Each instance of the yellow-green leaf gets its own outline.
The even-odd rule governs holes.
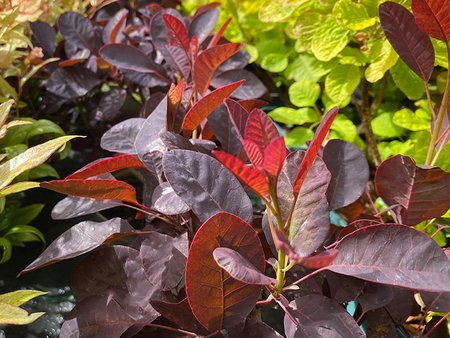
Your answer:
[[[39,183],[37,182],[32,182],[28,181],[26,182],[19,182],[15,184],[7,186],[4,188],[0,190],[0,197],[3,197],[12,194],[39,187]]]
[[[320,122],[321,116],[317,111],[312,108],[308,107],[304,108],[296,109],[285,107],[278,107],[268,114],[272,119],[278,122],[286,124],[290,124],[301,125],[307,123],[311,123]]]
[[[299,6],[298,4],[281,6],[274,1],[268,0],[262,4],[259,11],[259,19],[263,22],[279,22],[284,20],[290,16]]]
[[[354,30],[361,30],[372,26],[376,23],[377,19],[374,17],[369,17],[366,7],[362,4],[358,4],[350,0],[338,0],[333,9],[333,14],[337,19],[340,24],[345,27]]]
[[[368,67],[365,72],[365,76],[368,81],[373,83],[378,81],[383,78],[384,74],[393,66],[394,66],[398,59],[398,55],[393,49],[390,44],[387,40],[376,40],[372,45],[370,49],[370,58],[372,63]]]
[[[349,37],[350,31],[344,28],[335,21],[332,16],[329,16],[325,22],[315,31],[312,41],[311,49],[316,58],[322,61],[329,61],[340,53],[345,47],[349,41]]]
[[[0,128],[3,127],[4,123],[5,123],[11,108],[13,103],[14,103],[14,100],[9,100],[1,104],[0,105]]]
[[[325,82],[325,90],[327,94],[330,98],[338,103],[347,102],[349,96],[351,96],[358,85],[361,79],[361,75],[360,71],[358,67],[353,65],[339,65],[332,70],[327,76]],[[340,103],[339,106],[343,106]]]
[[[430,127],[430,120],[417,115],[410,110],[405,108],[394,113],[392,120],[397,126],[413,131],[417,131],[428,130]]]
[[[19,306],[25,303],[34,298],[48,293],[36,290],[18,290],[16,291],[15,291],[3,294],[0,294],[0,301],[8,304],[14,306]]]
[[[266,55],[265,55],[261,61],[261,66],[262,68],[271,72],[276,73],[284,71],[288,65],[288,60],[287,55],[286,55],[279,53],[271,53]]]
[[[294,83],[290,86],[289,91],[289,98],[293,104],[300,107],[305,106],[314,106],[320,95],[320,87],[317,83],[312,81],[303,80]]]
[[[19,307],[13,306],[6,303],[0,301],[0,325],[27,325],[33,322],[40,317],[46,313],[43,312],[38,312],[30,314],[25,310]]]
[[[0,189],[5,187],[16,177],[22,173],[43,163],[57,150],[67,142],[79,136],[64,136],[46,142],[28,149],[23,153],[0,165]]]
[[[399,59],[395,65],[391,68],[390,72],[395,83],[402,92],[411,100],[416,100],[420,99],[423,95],[425,91],[423,80],[415,73],[400,59]]]

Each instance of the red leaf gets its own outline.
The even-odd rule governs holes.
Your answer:
[[[101,179],[90,180],[76,179],[68,179],[64,180],[54,180],[40,183],[40,187],[58,192],[63,194],[98,199],[102,199],[117,200],[127,202],[134,204],[138,204],[136,197],[136,191],[132,186],[124,182],[115,180]]]
[[[190,131],[194,130],[208,115],[222,103],[224,99],[229,97],[233,91],[241,85],[244,81],[242,80],[237,82],[224,86],[213,91],[208,94],[195,103],[187,113],[183,120],[182,129]]]
[[[230,18],[225,21],[225,22],[217,32],[212,39],[209,44],[208,47],[209,48],[216,46],[222,36],[223,36],[224,32],[228,26],[231,21],[231,18]]]
[[[450,1],[446,0],[412,0],[412,8],[417,25],[425,32],[429,35],[437,39],[448,42],[450,41]]]
[[[248,157],[252,163],[258,170],[263,171],[264,155],[263,153],[256,143],[246,139],[245,141],[244,139],[244,148],[246,152]]]
[[[265,271],[265,262],[263,250],[257,234],[253,228],[240,218],[228,213],[220,212],[207,220],[197,232],[191,244],[186,267],[186,292],[190,307],[198,321],[210,332],[224,328],[229,328],[243,321],[253,309],[260,295],[261,286],[245,284],[230,277],[230,275],[219,267],[213,257],[213,251],[220,247],[226,247],[236,251],[260,271]]]
[[[74,173],[66,177],[66,179],[84,179],[116,171],[127,168],[145,168],[142,162],[134,155],[125,154],[114,157],[105,158],[86,167],[77,171]]]
[[[253,109],[248,118],[245,130],[245,139],[254,142],[260,148],[261,152],[264,152],[268,145],[275,139],[279,137],[278,131],[276,127],[270,118],[262,111],[258,109]]]
[[[225,103],[232,123],[238,132],[239,135],[242,141],[245,134],[245,129],[249,114],[244,107],[237,102],[231,99],[225,99],[224,103]]]
[[[189,49],[190,41],[187,30],[184,24],[176,17],[169,14],[163,14],[163,18],[166,24],[168,31],[169,40],[169,44],[182,48],[186,53],[187,56],[189,56]]]
[[[393,47],[406,64],[419,76],[425,81],[429,80],[434,69],[434,50],[429,37],[417,26],[414,16],[405,8],[399,4],[388,1],[380,5],[379,11],[380,21],[387,38]]]
[[[264,154],[264,161],[263,166],[265,171],[270,175],[277,178],[283,166],[285,158],[287,153],[286,148],[284,137],[281,136],[276,139],[265,149]]]
[[[260,109],[267,105],[269,103],[265,101],[258,99],[242,99],[244,100],[239,100],[238,102],[247,112],[251,112],[254,108]]]
[[[322,121],[317,129],[314,137],[310,144],[308,149],[297,173],[294,186],[294,195],[297,196],[299,192],[307,174],[313,163],[328,132],[333,121],[340,109],[334,106],[327,114]]]
[[[233,156],[222,151],[212,151],[213,155],[226,167],[240,180],[255,192],[262,197],[267,196],[269,191],[269,186],[267,181],[265,177],[258,171],[252,167],[245,164],[239,159]]]
[[[177,119],[178,110],[184,94],[186,85],[186,81],[182,80],[176,86],[172,84],[168,92],[167,99],[167,130],[170,131],[174,130]]]
[[[209,86],[211,80],[216,70],[221,64],[232,56],[236,53],[241,49],[242,45],[238,43],[227,43],[229,44],[218,45],[203,51],[199,55],[196,60],[194,64],[193,75],[193,80],[197,90],[202,96],[205,93]]]

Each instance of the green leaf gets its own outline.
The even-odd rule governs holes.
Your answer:
[[[305,10],[306,11],[301,11],[296,21],[292,21],[291,25],[287,29],[287,33],[291,38],[296,40],[295,47],[295,52],[301,53],[310,50],[312,42],[313,37],[315,32],[322,23],[324,16],[319,13]]]
[[[444,233],[441,231],[435,235],[437,228],[435,225],[431,224],[427,225],[429,223],[427,222],[421,222],[415,226],[415,228],[431,236],[434,235],[433,240],[441,247],[445,247],[447,244],[447,240]]]
[[[320,95],[320,86],[316,83],[311,81],[304,80],[293,83],[290,87],[289,90],[289,98],[293,104],[300,107],[305,106],[314,106]]]
[[[367,58],[366,54],[362,53],[359,49],[346,46],[344,49],[339,55],[339,63],[342,64],[349,64],[357,66],[364,66],[367,62]]]
[[[337,19],[340,24],[345,27],[352,30],[362,30],[369,27],[373,26],[378,20],[374,17],[370,17],[365,6],[354,2],[350,0],[338,0],[333,9],[333,14]]]
[[[42,144],[30,148],[21,154],[10,160],[0,165],[0,188],[4,188],[16,177],[22,173],[39,165],[46,161],[51,155],[68,141],[80,136],[64,136],[46,142]]]
[[[411,100],[416,100],[420,99],[423,95],[425,91],[423,80],[416,74],[400,59],[399,59],[395,65],[391,68],[390,73],[395,83],[402,92]]]
[[[430,119],[425,119],[412,112],[410,109],[404,108],[394,113],[392,121],[398,126],[409,130],[414,131],[428,130],[430,127]]]
[[[400,127],[393,123],[392,119],[394,114],[392,113],[382,113],[373,119],[371,124],[374,134],[380,137],[384,138],[388,138],[399,137],[404,133],[404,129]]]
[[[342,107],[342,102],[347,102],[349,96],[351,96],[358,85],[361,79],[361,74],[358,67],[353,65],[337,65],[327,76],[325,82],[325,91],[330,98],[336,102],[340,103],[339,107]]]
[[[16,91],[1,75],[0,80],[0,94],[3,94],[0,96],[11,97],[15,100],[19,99]]]
[[[296,109],[285,107],[279,107],[270,112],[269,116],[274,120],[281,123],[288,124],[301,125],[307,123],[313,123],[320,122],[321,118],[320,114],[315,110],[309,107],[305,108]]]
[[[288,59],[286,55],[285,54],[275,53],[271,53],[266,55],[265,55],[261,61],[261,66],[262,68],[271,72],[276,73],[284,71],[288,65]]]
[[[18,155],[22,153],[28,149],[28,146],[25,144],[16,144],[14,145],[8,146],[3,148],[3,152],[7,155],[6,158],[9,159],[13,158]]]
[[[330,138],[336,138],[344,140],[353,143],[361,149],[364,149],[365,145],[364,143],[357,133],[357,129],[353,122],[344,115],[337,115],[330,128]]]
[[[54,178],[59,178],[59,175],[55,169],[50,165],[46,163],[44,163],[39,166],[30,170],[29,172],[28,179],[32,180],[40,178],[45,178],[49,177]]]
[[[34,242],[39,241],[43,243],[45,249],[46,241],[43,235],[36,227],[27,225],[19,225],[10,228],[5,234],[4,237],[8,239],[15,245],[26,242]]]
[[[35,136],[48,134],[52,134],[55,136],[64,136],[65,134],[61,127],[60,127],[55,123],[49,120],[44,119],[40,119],[42,120],[35,121],[27,136],[27,140]]]
[[[435,52],[435,65],[448,69],[448,57],[445,42],[432,38],[431,39]]]
[[[369,55],[371,63],[365,72],[365,76],[368,81],[373,83],[379,81],[390,68],[396,63],[398,59],[398,55],[393,49],[390,44],[387,40],[377,40],[370,45]]]
[[[13,194],[31,189],[36,188],[40,186],[38,182],[32,182],[27,181],[23,182],[19,182],[11,185],[9,185],[2,189],[0,189],[0,198],[8,195]]]
[[[308,80],[309,81],[316,82],[323,76],[329,73],[338,63],[336,59],[334,59],[328,62],[323,62],[318,60],[313,56],[309,54],[304,53],[299,55],[294,61],[290,63],[286,70],[285,74],[288,79],[293,79],[296,81]]]
[[[46,294],[46,292],[44,292],[33,290],[19,290],[16,291],[0,295],[0,325],[26,325],[31,323],[40,317],[45,313],[43,312],[39,312],[31,314],[19,307],[17,307],[36,297]]]
[[[38,216],[42,210],[45,204],[32,204],[25,207],[19,208],[12,208],[8,209],[2,214],[0,214],[0,231],[1,231],[9,227],[16,226],[22,224],[28,224]]]
[[[286,146],[290,148],[297,148],[304,147],[306,146],[306,142],[312,140],[313,136],[314,136],[314,132],[307,128],[303,127],[296,127],[287,135],[285,139],[286,141]]]
[[[316,58],[322,61],[329,61],[339,54],[345,47],[349,41],[349,37],[350,31],[344,28],[335,21],[332,16],[329,16],[325,22],[315,31],[314,36],[312,42],[311,49]]]
[[[300,5],[295,4],[290,6],[288,5],[284,6],[280,6],[276,1],[268,0],[260,5],[259,14],[259,19],[263,22],[280,22],[284,20],[290,16]]]
[[[7,239],[3,237],[0,237],[0,247],[2,250],[2,255],[0,260],[0,264],[4,263],[10,259],[12,254],[12,246],[11,242]],[[0,322],[1,324],[1,319]]]

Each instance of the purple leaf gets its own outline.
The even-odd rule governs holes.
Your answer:
[[[96,53],[100,46],[100,42],[94,28],[89,20],[85,17],[79,13],[75,12],[65,12],[59,17],[58,21],[58,25],[60,33],[64,36],[65,40],[78,47],[87,49],[95,53]]]
[[[134,145],[136,137],[143,125],[146,119],[140,118],[132,118],[121,122],[115,125],[110,129],[102,136],[100,144],[103,149],[111,152],[115,152],[127,154],[136,154],[136,151]]]
[[[354,277],[338,274],[331,271],[324,271],[331,297],[336,303],[347,303],[350,301],[354,301],[362,292],[365,282],[360,279]]]
[[[448,282],[450,278],[450,263],[440,247],[427,235],[422,232],[403,225],[390,225],[384,224],[362,228],[343,238],[336,247],[339,251],[339,255],[327,269],[339,273],[363,279],[369,281],[417,290],[443,292],[450,292],[450,286]]]
[[[267,90],[263,83],[259,80],[257,76],[250,72],[244,69],[234,69],[221,73],[214,77],[211,81],[211,87],[218,88],[243,79],[245,80],[244,84],[233,92],[232,97],[239,99],[252,99],[261,97]]]
[[[330,205],[330,209],[334,210],[348,205],[356,201],[362,194],[367,184],[369,177],[369,167],[365,156],[354,144],[341,140],[331,140],[326,145],[323,152],[323,159],[327,167],[331,174],[331,181],[327,191],[327,197]]]
[[[429,36],[420,29],[417,25],[413,14],[401,5],[390,1],[388,1],[380,5],[379,10],[380,21],[386,36],[395,50],[406,64],[420,77],[425,81],[429,80],[434,69],[434,50]]]
[[[263,322],[252,319],[248,319],[245,325],[244,332],[240,333],[242,337],[253,338],[282,338],[283,336],[281,335],[271,327]]]
[[[408,318],[411,314],[416,304],[417,304],[415,299],[414,292],[410,290],[396,287],[392,288],[393,296],[393,300],[389,304],[385,306],[386,311],[388,312],[392,320],[399,326],[403,325],[403,324]]]
[[[284,320],[285,333],[287,338],[305,338],[320,337],[325,338],[348,337],[364,337],[357,323],[344,308],[330,299],[321,295],[316,295],[312,294],[306,296],[300,297],[289,303],[288,310],[297,322],[293,322],[289,315],[285,315]]]
[[[441,312],[445,313],[450,312],[450,294],[449,292],[443,293],[435,293],[421,292],[420,294],[423,301],[427,307],[427,311]]]
[[[200,142],[195,142],[194,145],[194,140],[190,140],[178,134],[166,131],[160,133],[160,138],[163,143],[167,149],[169,151],[177,149],[181,149],[190,150],[207,154],[210,154],[211,151]],[[215,143],[214,146],[215,148]]]
[[[75,225],[65,232],[46,248],[42,254],[22,271],[21,274],[55,263],[59,261],[76,257],[93,250],[108,241],[109,238],[116,234],[133,232],[134,230],[126,221],[119,218],[114,218],[104,222],[85,221]]]
[[[168,215],[176,215],[184,213],[190,210],[189,206],[175,193],[173,189],[168,182],[163,182],[154,190],[152,198],[152,207],[163,214]]]
[[[394,298],[393,287],[381,284],[366,282],[364,286],[363,290],[356,300],[361,306],[364,313],[373,310],[381,308],[389,304]]]
[[[112,208],[119,206],[123,206],[124,204],[120,202],[111,200],[99,200],[91,198],[87,198],[72,196],[68,196],[57,203],[52,210],[51,217],[56,220],[60,220],[73,218],[94,213]]]
[[[228,248],[220,247],[213,250],[213,256],[217,264],[235,279],[247,284],[258,285],[275,285],[278,281],[265,275],[251,264],[250,262],[237,252]]]
[[[423,168],[416,166],[414,161],[409,157],[401,155],[397,155],[386,160],[381,163],[376,172],[375,179],[375,186],[378,194],[390,207],[398,203],[401,207],[400,213],[401,221],[399,222],[409,225],[414,225],[426,220],[438,217],[444,214],[450,207],[450,172],[446,172],[437,167],[429,168]]]
[[[123,8],[116,13],[108,22],[103,31],[102,37],[105,44],[119,43],[123,41],[125,37],[123,30],[125,29],[127,17],[129,12],[127,9]]]
[[[188,28],[189,32],[189,37],[197,36],[199,45],[211,34],[217,23],[220,14],[219,10],[214,8],[210,10],[203,12],[195,16],[194,17]]]
[[[127,95],[126,90],[117,88],[112,88],[109,92],[103,93],[99,103],[96,109],[92,113],[93,118],[99,121],[105,120],[106,121],[111,121],[115,119],[120,113],[120,109],[125,102]]]
[[[175,238],[155,232],[153,232],[145,238],[140,247],[140,255],[145,273],[149,282],[161,290],[168,291],[176,287],[184,275],[184,271],[186,263],[186,259],[188,252],[188,241],[186,233]]]
[[[54,29],[48,23],[41,21],[36,21],[34,22],[30,22],[30,26],[33,36],[33,40],[35,41],[34,45],[41,47],[43,51],[46,58],[53,57],[56,47],[56,33]]]
[[[199,219],[203,222],[218,212],[222,211],[226,211],[238,216],[248,222],[252,222],[253,210],[251,202],[238,180],[223,166],[216,160],[208,155],[185,150],[174,150],[164,154],[163,161],[163,166],[166,177],[168,181],[174,190],[184,201],[189,206]]]
[[[85,95],[96,87],[101,84],[100,78],[97,78],[96,74],[85,68],[78,66],[73,66],[75,67],[59,68],[51,74],[45,85],[46,89],[50,92],[66,99],[74,99]]]
[[[235,127],[238,132],[239,136],[242,141],[245,136],[245,130],[248,118],[250,114],[239,103],[235,101],[227,98],[224,102],[227,108],[231,121]]]

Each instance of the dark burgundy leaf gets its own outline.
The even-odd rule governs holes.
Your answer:
[[[89,20],[81,14],[76,12],[65,12],[59,17],[58,21],[58,25],[60,33],[64,36],[65,40],[78,47],[87,49],[95,53],[96,53],[100,46],[100,42],[94,28]]]
[[[154,190],[152,198],[152,207],[163,214],[168,215],[176,215],[184,213],[190,210],[189,206],[175,193],[173,189],[168,182],[163,182]]]
[[[102,148],[106,150],[111,152],[115,152],[127,154],[135,154],[136,152],[134,144],[136,137],[144,123],[146,119],[140,118],[132,118],[121,122],[115,125],[110,129],[102,136],[100,144]]]
[[[427,235],[422,232],[403,225],[390,225],[384,224],[362,228],[343,238],[336,248],[339,250],[339,255],[327,269],[339,273],[356,277],[369,281],[417,290],[443,292],[450,292],[450,286],[448,282],[450,278],[450,263],[440,247]]]
[[[96,120],[101,121],[103,120],[110,121],[114,120],[120,113],[120,109],[125,102],[127,95],[126,90],[117,88],[112,88],[111,90],[103,94],[97,107],[93,113],[91,114]]]
[[[311,295],[300,297],[289,303],[289,309],[290,313],[298,323],[294,323],[287,314],[284,318],[284,325],[287,338],[304,338],[321,337],[325,338],[348,337],[364,337],[357,323],[344,308],[330,299],[321,295]]]
[[[363,312],[366,312],[384,307],[392,301],[394,297],[393,287],[381,284],[365,282],[363,291],[361,293],[357,298],[356,301],[361,305]]]
[[[105,179],[97,179],[93,180],[81,179],[66,179],[64,180],[57,180],[42,182],[40,183],[40,187],[61,193],[63,194],[89,198],[123,201],[138,205],[136,198],[136,192],[133,186],[121,181]]]
[[[218,247],[213,252],[213,257],[217,264],[229,274],[233,278],[246,284],[259,285],[274,285],[278,282],[276,279],[268,277],[256,268],[245,258],[238,252],[232,249],[222,247]]]
[[[393,321],[399,326],[403,325],[408,318],[412,313],[414,306],[417,304],[415,299],[414,292],[411,290],[396,287],[392,288],[393,294],[393,299],[385,308],[388,313]]]
[[[347,303],[350,301],[354,301],[362,292],[365,282],[360,279],[354,278],[354,277],[337,274],[331,271],[324,271],[331,297],[336,303]]]
[[[236,215],[249,222],[252,221],[253,210],[251,202],[237,179],[223,166],[216,160],[208,155],[185,150],[174,150],[164,154],[163,161],[163,166],[166,177],[168,181],[174,190],[192,210],[202,222],[220,211],[226,211]]]
[[[339,108],[335,107],[328,112],[321,122],[319,126],[316,131],[315,135],[309,146],[304,158],[298,170],[295,181],[294,188],[294,195],[297,195],[300,191],[303,183],[314,161],[329,130],[334,119],[339,111]]]
[[[124,40],[125,36],[123,32],[125,28],[126,24],[127,17],[129,12],[127,9],[123,8],[116,13],[108,22],[103,31],[102,39],[105,44],[110,44],[119,43]]]
[[[219,66],[222,63],[240,50],[242,46],[238,43],[229,43],[227,44],[219,45],[208,49],[200,53],[197,58],[194,64],[193,73],[193,80],[195,84],[197,90],[202,96],[209,87],[211,80],[213,77],[214,73]]]
[[[244,79],[245,83],[232,94],[233,97],[239,99],[252,99],[261,97],[267,90],[263,83],[259,80],[257,76],[250,72],[244,69],[234,69],[221,73],[214,77],[211,81],[211,87],[217,88],[231,83],[240,80]]]
[[[145,168],[141,161],[134,155],[129,155],[125,154],[114,157],[105,158],[98,161],[90,165],[86,166],[72,174],[66,177],[66,179],[84,179],[100,175],[117,171],[122,169],[129,168]]]
[[[429,311],[440,312],[445,313],[450,312],[450,294],[449,292],[443,293],[435,293],[421,292],[420,294],[423,301],[427,307],[428,312]]]
[[[136,321],[145,322],[150,322],[158,317],[159,315],[150,303],[151,298],[158,292],[158,288],[149,282],[146,277],[142,263],[137,250],[129,247],[121,246],[116,245],[104,248],[91,254],[79,264],[74,275],[74,281],[73,288],[79,302],[91,296],[108,296],[114,298],[122,308],[130,317]]]
[[[247,110],[239,103],[235,101],[227,98],[224,102],[227,108],[231,121],[239,133],[241,140],[245,137],[245,130],[247,122],[249,117],[248,108]]]
[[[369,177],[369,167],[365,156],[354,144],[341,140],[331,140],[326,145],[323,152],[323,159],[327,167],[331,174],[331,181],[327,191],[327,196],[330,208],[334,210],[348,205],[356,201],[361,195],[366,187]]]
[[[133,82],[141,86],[148,87],[168,86],[171,81],[164,76],[162,76],[158,73],[154,72],[150,73],[143,73],[131,70],[121,70],[122,74],[128,79]]]
[[[271,327],[263,322],[258,321],[253,319],[248,319],[245,325],[244,331],[241,333],[242,337],[251,338],[282,338],[283,336],[281,335]]]
[[[52,219],[59,220],[68,219],[81,216],[90,214],[109,209],[115,207],[125,205],[122,203],[117,201],[107,200],[100,200],[89,198],[85,198],[73,196],[68,196],[57,203],[52,210],[51,215]]]
[[[186,259],[188,252],[188,241],[186,233],[175,238],[155,232],[146,236],[145,240],[141,243],[140,250],[140,255],[145,273],[149,282],[160,290],[167,291],[175,288],[183,277],[186,263]]]
[[[192,331],[197,332],[204,330],[193,314],[188,302],[187,297],[181,301],[177,303],[170,303],[162,301],[151,301],[152,306],[164,317],[172,322],[176,324],[183,329]]]
[[[51,74],[45,85],[46,89],[50,92],[66,99],[74,99],[85,95],[96,87],[101,83],[100,79],[94,73],[87,69],[79,66],[73,66],[75,67],[59,68]]]
[[[429,35],[445,42],[450,42],[450,3],[446,0],[412,0],[411,4],[417,25],[425,32]]]
[[[255,99],[247,99],[245,100],[239,100],[238,102],[247,112],[251,112],[253,109],[258,108],[256,109],[261,109],[266,106],[269,103],[263,100]]]
[[[376,172],[375,179],[375,185],[378,195],[389,205],[399,204],[401,208],[400,214],[401,220],[400,222],[409,225],[414,225],[426,220],[441,216],[450,208],[450,172],[446,172],[437,167],[431,168],[422,168],[416,166],[414,160],[409,157],[401,155],[397,155],[386,160],[381,163]]]
[[[43,51],[46,58],[53,57],[56,47],[56,33],[54,29],[47,23],[42,21],[35,21],[30,23],[30,27],[33,35],[33,40],[35,41],[34,45],[41,47]]]
[[[168,151],[177,149],[181,149],[190,150],[207,154],[211,153],[210,149],[207,147],[205,143],[197,142],[193,142],[194,140],[190,140],[178,134],[172,133],[167,131],[160,133],[160,138],[162,142]],[[215,148],[215,143],[214,146]]]
[[[24,269],[21,274],[56,263],[56,262],[76,257],[91,251],[107,242],[116,234],[133,232],[134,230],[126,221],[119,218],[114,218],[104,222],[84,221],[73,226],[59,237],[47,247],[41,255]]]
[[[267,197],[269,193],[269,184],[267,180],[263,174],[257,170],[252,167],[245,164],[239,159],[233,156],[221,151],[214,151],[213,155],[226,167],[238,178],[246,185],[256,193],[263,198]]]
[[[182,129],[186,130],[191,131],[198,127],[204,119],[218,107],[222,103],[224,99],[228,98],[233,92],[237,88],[244,82],[242,80],[237,82],[233,83],[215,90],[203,97],[192,106],[185,116],[182,125]]]
[[[401,5],[390,1],[380,4],[379,11],[380,21],[386,36],[393,47],[406,64],[420,77],[425,81],[429,81],[434,68],[434,50],[430,39],[417,25],[413,14]]]
[[[198,44],[201,45],[204,40],[211,34],[216,25],[219,18],[220,13],[218,9],[214,8],[203,12],[197,12],[194,16],[189,26],[189,37],[197,36],[198,40]]]
[[[253,109],[248,117],[245,129],[245,140],[253,142],[257,145],[262,153],[264,153],[264,151],[272,141],[279,137],[279,134],[277,128],[267,114],[262,111],[258,109]]]
[[[127,329],[136,323],[123,309],[119,303],[113,298],[106,296],[92,296],[81,301],[66,318],[62,326],[59,337],[63,338],[84,337],[109,338],[120,338]]]
[[[166,24],[168,31],[169,44],[178,47],[182,48],[185,52],[187,57],[189,57],[189,49],[190,39],[186,28],[183,22],[174,16],[169,14],[163,14],[163,18]]]
[[[373,311],[369,311],[366,315],[366,338],[396,338],[398,337],[395,324],[387,312],[384,308],[381,308]]]
[[[241,69],[247,66],[249,62],[250,58],[250,56],[248,52],[242,49],[237,52],[237,53],[233,55],[221,64],[217,69],[215,75],[218,75],[225,72],[237,69]]]
[[[232,278],[218,266],[213,256],[215,248],[224,247],[235,250],[260,271],[264,271],[265,263],[263,250],[257,234],[248,223],[230,213],[220,212],[206,221],[197,232],[190,247],[186,269],[186,291],[189,303],[194,314],[199,322],[207,329],[211,331],[232,327],[245,319],[254,307],[261,291],[261,286],[245,284]]]

